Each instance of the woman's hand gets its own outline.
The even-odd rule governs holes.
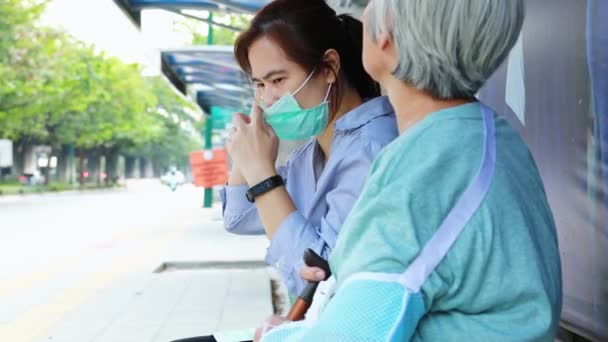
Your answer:
[[[256,329],[255,336],[253,341],[255,342],[259,342],[264,334],[273,329],[273,328],[288,322],[290,322],[284,317],[276,315],[272,315],[264,322],[263,326]]]
[[[228,185],[232,185],[232,186],[245,184],[247,183],[236,163],[233,160],[232,166],[228,180]]]
[[[276,315],[272,315],[264,322],[263,326],[256,329],[255,335],[254,342],[259,342],[264,334],[276,327],[289,322],[287,318],[280,316]],[[300,270],[300,276],[304,279],[308,281],[321,281],[325,280],[325,272],[320,268],[316,267],[312,267],[304,265]]]
[[[313,267],[305,265],[303,265],[300,269],[299,273],[301,277],[305,280],[313,282],[323,281],[326,280],[326,275],[322,268],[317,267]]]
[[[272,128],[264,120],[261,108],[255,103],[249,117],[241,113],[236,113],[233,117],[233,124],[232,131],[227,141],[226,147],[233,161],[242,175],[251,187],[272,176],[276,175],[275,163],[278,155],[278,139]]]

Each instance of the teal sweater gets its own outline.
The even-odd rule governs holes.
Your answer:
[[[541,179],[529,150],[515,130],[504,119],[496,118],[497,159],[494,179],[486,197],[447,255],[424,285],[422,291],[426,313],[418,324],[413,340],[436,341],[553,341],[561,310],[561,282],[560,259],[554,222]],[[374,162],[362,194],[345,223],[330,259],[331,268],[339,284],[356,272],[402,273],[433,234],[471,180],[479,167],[483,145],[483,122],[479,103],[471,103],[432,113],[385,148]]]

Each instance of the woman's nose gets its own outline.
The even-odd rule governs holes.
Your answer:
[[[269,107],[277,101],[280,97],[281,96],[277,96],[276,91],[275,91],[269,87],[267,87],[264,92],[263,99],[264,104],[268,107]]]

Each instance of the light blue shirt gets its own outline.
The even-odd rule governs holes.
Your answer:
[[[322,151],[315,137],[291,154],[285,166],[279,167],[277,171],[285,180],[287,190],[297,209],[284,220],[270,242],[265,259],[268,264],[276,267],[286,284],[291,295],[297,295],[305,285],[305,281],[300,278],[298,272],[303,263],[302,259],[305,249],[310,248],[325,258],[329,257],[343,223],[360,194],[372,163],[379,151],[398,136],[394,111],[386,97],[380,97],[369,100],[336,121],[335,125],[330,158],[324,168]],[[223,203],[224,224],[227,231],[244,235],[260,235],[265,233],[255,205],[247,201],[245,195],[248,185],[227,186],[219,192]]]

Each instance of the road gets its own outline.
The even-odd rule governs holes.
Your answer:
[[[154,180],[130,182],[126,189],[8,197],[0,198],[0,342],[36,341],[164,341],[171,338],[208,330],[241,327],[223,310],[244,295],[256,297],[248,325],[269,313],[269,297],[256,295],[266,291],[268,276],[266,269],[254,268],[247,271],[205,270],[197,269],[181,272],[156,272],[166,262],[188,263],[223,262],[262,261],[266,244],[265,237],[238,237],[224,232],[221,226],[221,214],[217,204],[214,209],[202,209],[203,191],[190,186],[183,186],[174,193]],[[240,277],[253,284],[245,290],[239,287]]]

